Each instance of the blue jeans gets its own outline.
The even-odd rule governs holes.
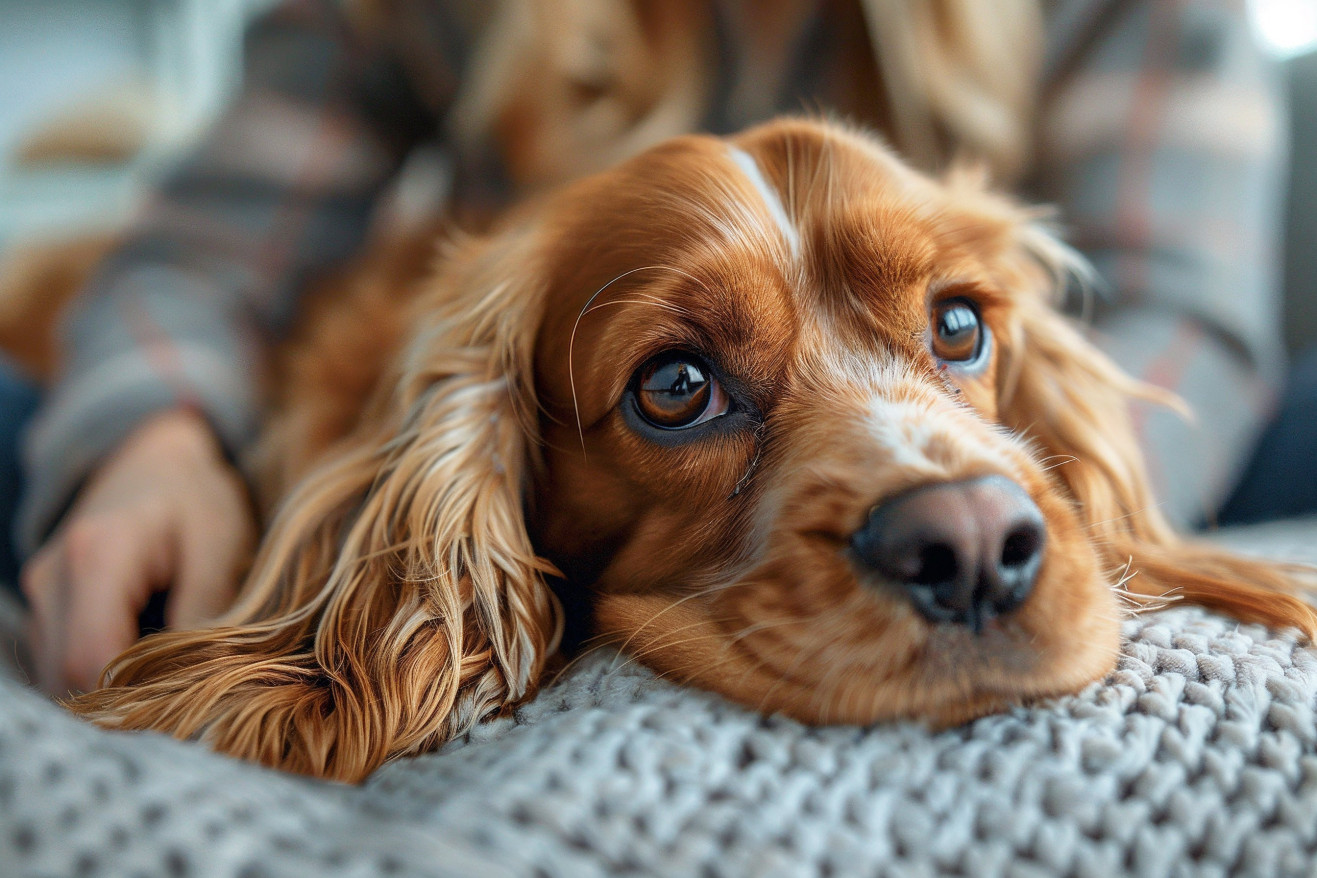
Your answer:
[[[1317,347],[1298,360],[1291,372],[1277,415],[1264,432],[1239,483],[1220,511],[1217,522],[1221,525],[1244,524],[1317,513]]]
[[[40,398],[38,387],[7,357],[0,353],[0,586],[17,589],[19,567],[13,537],[17,507],[22,489],[22,473],[19,454],[21,438],[37,407]]]

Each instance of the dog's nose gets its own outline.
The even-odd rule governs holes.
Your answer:
[[[971,480],[920,486],[890,499],[873,509],[865,525],[852,536],[851,545],[859,561],[888,582],[904,590],[920,613],[932,622],[953,622],[979,632],[987,621],[1012,611],[1028,597],[1034,585],[1043,558],[1046,530],[1041,512],[1024,489],[1004,476],[990,476]]]

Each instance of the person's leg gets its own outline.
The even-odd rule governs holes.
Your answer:
[[[20,440],[38,404],[39,394],[37,386],[4,355],[0,353],[0,588],[11,589],[18,594],[18,563],[12,538],[14,519],[22,486],[22,473],[20,463]]]
[[[1221,525],[1244,524],[1278,518],[1317,514],[1317,347],[1301,358],[1292,371],[1277,415],[1264,433],[1239,483],[1218,514],[1217,523]]]
[[[1317,512],[1317,295],[1317,205],[1317,51],[1290,59],[1285,66],[1289,95],[1291,169],[1285,219],[1286,233],[1283,272],[1285,295],[1285,340],[1291,352],[1305,351],[1292,370],[1276,418],[1264,433],[1236,489],[1216,517],[1219,524],[1240,524]]]

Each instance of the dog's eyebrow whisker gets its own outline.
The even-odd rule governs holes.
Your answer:
[[[587,313],[593,313],[607,307],[627,304],[636,305],[652,305],[682,316],[690,316],[692,312],[680,306],[654,298],[655,299],[615,299],[593,305]]]
[[[1047,472],[1070,463],[1079,463],[1080,459],[1072,455],[1053,455],[1039,460],[1040,467],[1042,472]]]
[[[606,307],[623,304],[651,304],[684,315],[691,314],[690,310],[675,303],[666,301],[659,297],[649,294],[639,292],[631,294],[637,297],[633,299],[613,299],[591,305],[581,316],[592,313]]]
[[[632,274],[642,271],[656,268],[659,266],[641,266],[622,273],[610,280],[598,289],[588,298],[575,319],[569,338],[567,370],[572,401],[583,458],[588,461],[585,445],[574,372],[574,345],[580,322],[599,296],[613,284]]]
[[[596,290],[585,302],[574,321],[569,337],[567,371],[577,429],[583,457],[588,463],[588,455],[586,451],[574,371],[574,345],[581,320],[591,311],[596,300],[604,291],[619,281],[637,272],[656,270],[673,272],[689,278],[707,290],[707,286],[698,278],[687,272],[672,266],[662,265],[647,265],[633,268],[621,273]]]

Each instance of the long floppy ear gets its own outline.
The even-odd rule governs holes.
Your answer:
[[[1124,574],[1124,587],[1132,597],[1151,599],[1152,604],[1180,599],[1221,610],[1241,620],[1300,629],[1311,638],[1317,637],[1317,612],[1299,596],[1298,568],[1240,557],[1222,549],[1180,538],[1163,517],[1152,494],[1128,406],[1134,398],[1181,406],[1172,394],[1128,377],[1051,306],[1051,292],[1058,269],[1073,260],[1055,240],[1037,228],[1020,229],[1018,258],[1034,262],[1032,267],[1016,265],[1015,276],[1025,285],[1015,304],[1016,323],[999,372],[999,416],[1003,424],[1031,438],[1042,454],[1057,464],[1050,472],[1064,483],[1089,534],[1112,575]]]
[[[355,782],[392,757],[432,749],[533,692],[561,634],[561,609],[543,579],[550,567],[535,555],[523,521],[523,490],[536,449],[531,347],[542,306],[525,234],[469,244],[451,259],[437,289],[424,299],[428,314],[358,431],[326,464],[313,472],[281,507],[238,605],[212,629],[161,633],[137,643],[107,668],[107,687],[72,700],[71,709],[108,727],[163,730],[182,738],[200,738],[218,750],[287,770]]]

